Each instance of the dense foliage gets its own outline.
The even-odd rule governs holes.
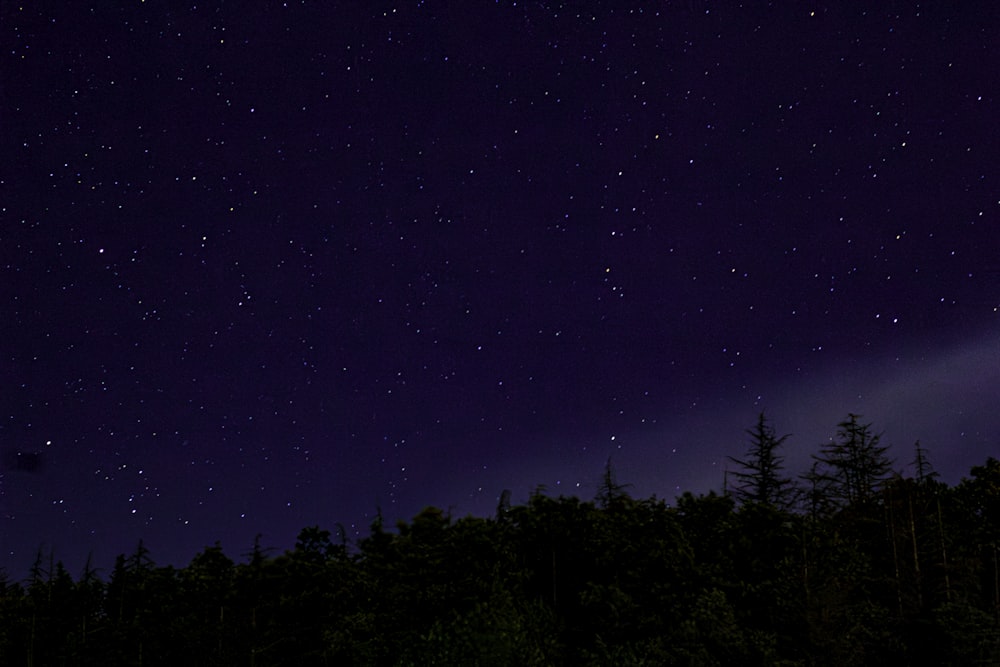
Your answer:
[[[554,665],[1000,665],[1000,462],[991,458],[953,488],[937,481],[919,445],[915,478],[889,474],[878,438],[851,416],[800,487],[781,477],[780,459],[770,460],[781,441],[761,417],[733,493],[680,496],[672,506],[658,499],[633,500],[615,480],[610,464],[595,502],[536,493],[523,505],[510,507],[506,493],[494,518],[452,518],[431,507],[389,532],[377,520],[368,536],[352,546],[316,526],[302,530],[295,548],[275,557],[255,545],[246,562],[234,563],[218,545],[203,550],[185,568],[157,567],[141,543],[130,556],[120,556],[105,582],[88,565],[76,580],[58,563],[41,555],[25,581],[0,580],[0,665]]]

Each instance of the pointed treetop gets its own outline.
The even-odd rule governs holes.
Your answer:
[[[729,477],[733,478],[732,492],[736,500],[742,503],[756,503],[769,506],[783,508],[791,504],[792,484],[790,479],[782,475],[784,458],[778,454],[778,450],[790,436],[790,433],[777,438],[774,428],[769,424],[765,413],[761,412],[754,427],[745,431],[751,440],[743,459],[726,457],[732,462],[738,465],[742,470],[726,471],[726,481],[727,493],[730,484]]]

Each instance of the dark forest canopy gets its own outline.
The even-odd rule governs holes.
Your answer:
[[[141,542],[104,574],[87,564],[76,578],[53,555],[40,552],[25,581],[0,578],[0,664],[55,665],[822,665],[994,665],[1000,663],[1000,461],[990,458],[953,487],[937,481],[927,450],[916,444],[912,477],[894,473],[879,436],[852,414],[839,425],[837,436],[816,455],[814,467],[798,481],[785,475],[780,450],[783,440],[761,414],[723,494],[681,495],[672,506],[657,498],[633,499],[609,462],[594,501],[535,493],[522,505],[513,505],[505,492],[493,518],[453,518],[432,506],[390,531],[377,518],[368,536],[350,545],[341,530],[305,527],[293,549],[277,554],[256,543],[236,561],[217,544],[202,551],[184,568],[161,567]]]

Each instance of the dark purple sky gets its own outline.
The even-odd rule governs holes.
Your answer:
[[[609,455],[635,496],[721,489],[726,455],[741,455],[757,412],[765,409],[787,441],[790,471],[798,472],[849,411],[875,424],[904,468],[919,437],[950,484],[1000,449],[1000,172],[998,6],[993,2],[896,4],[866,12],[843,3],[666,3],[414,2],[209,2],[195,6],[151,0],[143,3],[2,3],[0,221],[0,562],[19,577],[41,545],[77,572],[90,550],[103,568],[143,537],[157,563],[181,565],[216,540],[237,557],[262,533],[264,546],[289,549],[302,526],[344,524],[351,536],[365,534],[378,506],[390,522],[433,504],[463,514],[490,514],[505,487],[521,502],[535,487],[591,498]]]

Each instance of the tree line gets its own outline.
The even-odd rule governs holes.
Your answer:
[[[511,505],[509,492],[502,493],[495,516],[454,518],[432,506],[390,531],[378,516],[367,536],[353,543],[318,526],[303,528],[293,549],[274,555],[257,542],[239,563],[217,545],[203,549],[186,567],[158,566],[141,541],[133,553],[120,555],[106,580],[88,563],[75,579],[60,561],[41,553],[23,582],[0,577],[0,665],[297,665],[767,665],[1000,665],[1000,461],[990,458],[953,487],[937,479],[926,450],[917,442],[910,474],[897,473],[879,434],[850,414],[799,480],[786,476],[781,453],[785,440],[761,413],[721,493],[683,494],[674,501],[632,498],[609,462],[594,500],[534,492],[524,504]]]

